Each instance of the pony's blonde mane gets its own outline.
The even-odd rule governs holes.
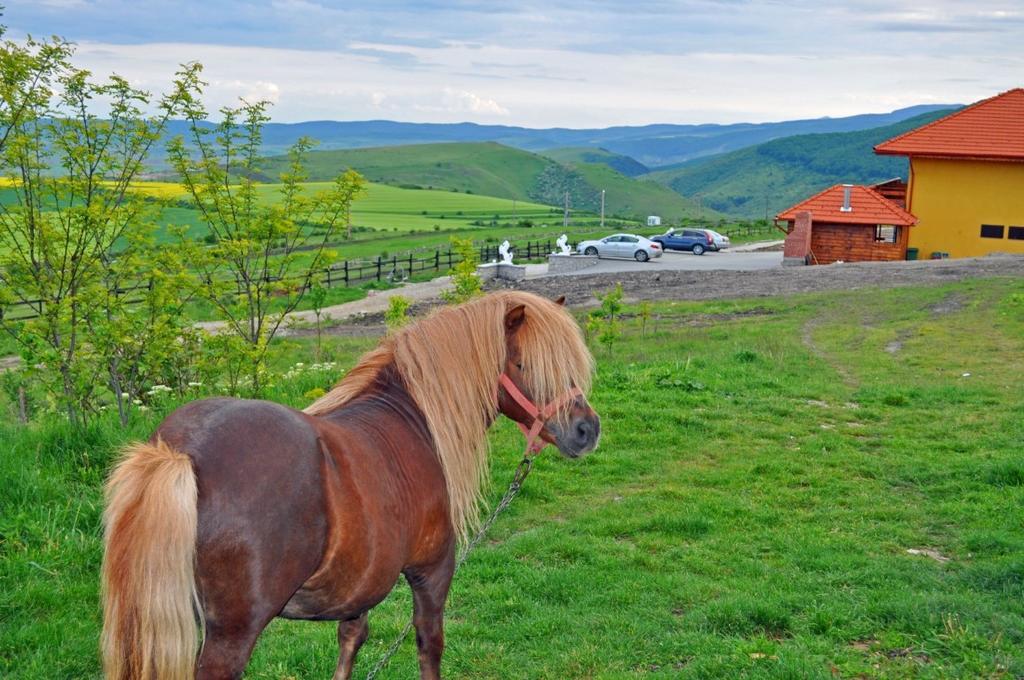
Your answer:
[[[393,363],[427,423],[446,479],[452,524],[461,540],[478,525],[481,492],[487,476],[487,430],[496,412],[497,383],[507,361],[505,313],[519,305],[525,306],[525,321],[519,328],[517,337],[523,362],[524,386],[540,406],[554,400],[574,385],[589,393],[594,363],[575,320],[561,305],[529,293],[503,290],[455,307],[443,307],[428,317],[384,339],[380,345],[363,356],[356,366],[329,392],[304,410],[311,415],[328,414],[365,393],[385,367]]]

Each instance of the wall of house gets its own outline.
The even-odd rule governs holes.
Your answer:
[[[998,162],[912,158],[907,210],[920,220],[911,230],[909,246],[918,248],[922,259],[930,258],[932,252],[948,252],[951,257],[978,256],[996,252],[1024,253],[1024,239],[1008,239],[1009,226],[1024,227],[1024,162]],[[982,224],[1004,225],[1003,239],[982,238],[979,231]]]
[[[829,264],[840,260],[845,262],[901,260],[905,258],[908,237],[908,233],[917,227],[898,227],[897,243],[880,243],[875,241],[875,225],[845,225],[814,222],[811,234],[811,250],[814,262],[818,264]]]

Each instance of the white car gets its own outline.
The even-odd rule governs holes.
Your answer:
[[[607,257],[632,258],[642,263],[652,258],[661,257],[663,253],[662,246],[644,237],[633,234],[624,234],[615,234],[599,240],[587,240],[578,244],[577,249],[580,254],[595,255],[600,258]]]
[[[713,238],[713,243],[712,250],[719,251],[729,248],[731,244],[729,237],[709,229],[704,230]]]

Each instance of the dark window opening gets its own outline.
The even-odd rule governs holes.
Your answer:
[[[897,243],[898,239],[898,228],[891,225],[877,225],[874,240],[881,243]]]
[[[1024,240],[1024,226],[1010,226],[1008,229],[1008,239],[1019,240]]]
[[[981,224],[980,235],[983,238],[993,238],[1002,239],[1004,232],[1004,225],[999,225]]]

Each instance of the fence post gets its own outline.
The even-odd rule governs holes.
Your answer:
[[[343,274],[345,287],[349,287],[349,261],[345,259],[344,264],[344,272]]]
[[[378,255],[376,261],[376,279],[378,282],[381,281],[382,263],[382,259],[380,255]]]
[[[332,285],[332,269],[329,265],[326,269],[326,287],[331,289]]]
[[[435,249],[435,261],[434,270],[435,272],[439,270],[440,268],[440,253],[439,249]]]
[[[407,272],[407,276],[411,278],[413,271],[413,262],[414,262],[412,253],[410,250],[409,257],[409,264]]]
[[[451,269],[453,265],[452,258],[452,252],[450,248],[449,249],[447,253],[448,264],[448,268]]]

